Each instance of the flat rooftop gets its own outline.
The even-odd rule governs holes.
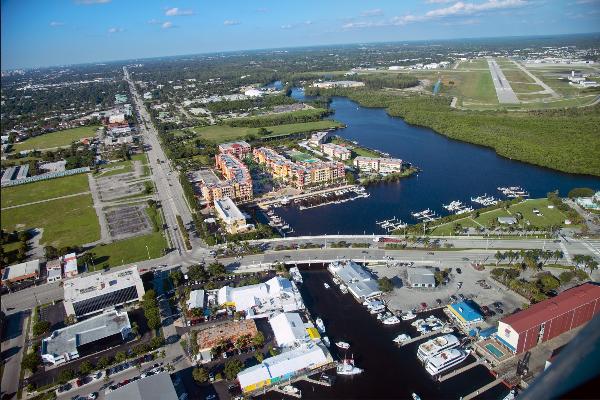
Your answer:
[[[216,184],[220,182],[220,180],[217,176],[212,169],[202,169],[200,170],[193,171],[188,174],[191,182],[201,182],[207,185]]]
[[[107,273],[99,273],[91,275],[77,277],[64,283],[64,297],[65,301],[77,302],[132,286],[143,285],[142,281],[136,266],[133,266],[126,269]]]
[[[228,224],[230,224],[238,220],[245,220],[244,216],[237,206],[235,204],[228,196],[224,198],[219,200],[215,200],[215,207],[217,211],[224,221]]]
[[[160,373],[127,384],[105,395],[107,400],[178,400],[178,397],[171,379],[169,373]]]
[[[122,332],[123,329],[131,329],[130,321],[126,312],[120,312],[113,310],[55,331],[47,338],[43,340],[42,352],[45,354],[52,354],[58,356],[65,353],[73,353],[77,351],[77,347],[97,341],[102,339]]]
[[[39,275],[40,267],[40,260],[34,260],[26,262],[6,267],[2,274],[2,281],[15,279],[21,277],[37,273]]]

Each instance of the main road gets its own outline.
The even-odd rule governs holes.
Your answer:
[[[177,214],[181,217],[185,230],[192,224],[191,211],[185,199],[183,189],[178,178],[178,172],[173,169],[171,162],[166,156],[161,146],[157,131],[126,67],[123,67],[124,76],[129,85],[137,113],[141,120],[138,125],[145,142],[151,147],[147,152],[159,200],[161,202],[168,234],[174,247],[179,255],[183,255],[189,251],[186,247],[181,230],[177,222]]]

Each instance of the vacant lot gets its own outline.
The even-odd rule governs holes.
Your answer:
[[[148,259],[148,253],[151,259],[162,257],[164,249],[168,247],[167,241],[161,232],[154,233],[114,242],[110,244],[96,246],[92,251],[95,256],[94,266],[96,270],[102,269],[106,267],[112,267]]]
[[[21,207],[2,212],[1,228],[9,231],[36,228],[44,228],[41,245],[51,245],[58,247],[80,245],[98,240],[100,236],[100,228],[94,208],[91,194],[85,194],[63,199],[53,200],[40,204]]]
[[[73,141],[77,141],[83,138],[96,136],[95,135],[98,126],[84,126],[45,134],[32,138],[28,139],[23,142],[15,144],[15,150],[20,151],[38,149],[45,149],[70,145]]]
[[[79,174],[66,177],[53,179],[4,188],[1,191],[1,206],[2,208],[24,204],[79,193],[85,192],[89,191],[88,179],[87,174]]]
[[[249,134],[257,134],[260,128],[240,127],[232,127],[224,125],[215,125],[211,126],[194,128],[194,132],[198,134],[203,138],[218,143],[245,138],[244,137]],[[271,126],[264,127],[270,132],[269,136],[289,135],[299,133],[308,132],[339,127],[343,125],[339,122],[331,120],[323,120],[319,121]]]

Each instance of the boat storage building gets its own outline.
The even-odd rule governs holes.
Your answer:
[[[600,286],[592,283],[586,283],[577,287],[567,290],[555,297],[541,302],[531,306],[527,309],[506,317],[499,321],[498,330],[496,337],[500,342],[514,353],[522,353],[534,347],[539,343],[544,342],[584,324],[600,313]]]

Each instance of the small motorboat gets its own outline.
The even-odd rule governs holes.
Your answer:
[[[335,343],[338,348],[344,349],[348,349],[350,346],[350,344],[346,342],[342,341],[339,341]]]
[[[413,400],[421,400],[420,396],[417,394],[413,392],[412,395]]]
[[[354,375],[362,373],[363,371],[362,369],[355,366],[354,364],[354,360],[352,359],[344,359],[341,363],[337,365],[336,370],[336,371],[338,375]]]
[[[327,289],[331,288],[329,287],[331,286],[327,283],[324,283],[324,287]]]
[[[300,390],[297,388],[291,385],[286,385],[281,388],[283,392],[293,395],[300,393]]]
[[[327,347],[330,347],[331,345],[331,343],[328,337],[323,335],[322,340]]]
[[[413,312],[408,312],[401,315],[401,319],[404,321],[412,320],[412,319],[416,318],[416,314],[411,313]]]
[[[399,320],[396,316],[392,316],[392,317],[387,318],[382,321],[384,325],[394,325],[400,323],[400,318]]]
[[[324,333],[325,333],[325,326],[323,321],[319,316],[315,321],[315,323],[319,332]]]
[[[397,344],[402,345],[406,342],[410,340],[411,338],[409,335],[405,334],[399,334],[393,341]]]

